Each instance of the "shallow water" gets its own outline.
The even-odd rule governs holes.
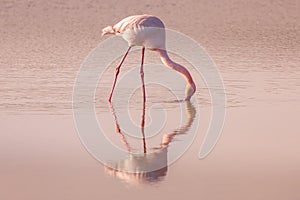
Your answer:
[[[180,199],[184,198],[229,199],[299,199],[300,174],[298,117],[300,109],[300,44],[299,1],[241,1],[211,2],[189,0],[182,2],[177,0],[170,4],[163,4],[158,1],[146,1],[139,3],[132,1],[111,1],[107,2],[89,1],[57,1],[45,2],[23,1],[0,1],[0,39],[1,43],[0,56],[1,69],[0,73],[1,153],[1,199],[54,199],[111,198],[138,199],[167,198]],[[146,143],[139,139],[133,138],[141,136],[140,126],[143,108],[140,87],[127,98],[126,85],[118,85],[113,99],[114,113],[107,100],[113,78],[114,68],[118,62],[117,58],[106,70],[97,86],[95,97],[96,116],[106,135],[117,146],[126,151],[130,148],[137,152],[143,151],[146,144],[148,150],[161,151],[160,159],[168,159],[196,135],[195,140],[182,157],[167,168],[145,177],[122,173],[121,159],[112,153],[106,162],[119,163],[119,171],[115,172],[104,166],[90,155],[81,142],[74,124],[72,110],[72,95],[74,83],[81,64],[92,49],[106,39],[100,37],[101,28],[118,21],[129,14],[151,13],[160,16],[168,27],[186,34],[201,44],[215,62],[224,82],[225,91],[207,86],[188,62],[176,55],[170,55],[173,59],[189,68],[197,82],[197,93],[192,100],[193,112],[187,112],[186,103],[174,102],[175,96],[163,87],[154,84],[147,86],[147,100],[145,118]],[[198,160],[199,150],[208,129],[212,106],[209,90],[225,93],[227,98],[225,123],[221,138],[211,153],[204,159]],[[121,76],[128,74],[132,77],[140,62],[140,51],[136,50],[130,54],[121,72]],[[172,73],[166,69],[152,68],[145,66],[145,76],[149,80],[153,77],[165,82],[164,73]],[[175,76],[170,82],[177,87],[173,92],[182,98],[184,93],[184,81]],[[154,52],[146,51],[145,64],[160,64],[159,60]],[[184,133],[175,136],[168,145],[168,154],[161,149],[162,139],[173,137],[172,133]],[[151,125],[165,120],[164,126],[154,135],[158,128]],[[128,121],[138,130],[131,133],[125,129],[130,129]],[[125,136],[116,130],[116,117],[118,121],[120,130],[126,132]],[[129,109],[130,118],[124,114],[124,108]],[[165,118],[158,118],[163,110]],[[178,13],[183,11],[185,15],[178,17]]]

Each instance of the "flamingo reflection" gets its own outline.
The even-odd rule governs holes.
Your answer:
[[[159,146],[155,148],[147,149],[144,129],[145,127],[145,101],[143,104],[143,108],[141,120],[141,128],[143,144],[143,154],[136,154],[132,153],[132,149],[120,127],[113,105],[111,103],[110,105],[116,128],[116,133],[119,134],[121,139],[129,154],[127,158],[116,163],[106,163],[104,168],[107,173],[117,177],[127,182],[132,184],[149,183],[153,183],[161,181],[165,177],[167,173],[168,167],[168,149],[169,145],[177,135],[186,134],[189,129],[193,123],[196,113],[195,107],[193,105],[190,101],[185,101],[186,120],[183,126],[180,127],[169,133],[163,135]]]

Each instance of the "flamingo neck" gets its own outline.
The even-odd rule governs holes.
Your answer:
[[[159,53],[162,63],[168,67],[169,67],[172,69],[173,69],[178,72],[184,76],[187,82],[186,95],[186,100],[189,100],[196,90],[196,87],[191,75],[187,69],[181,65],[171,60],[169,56],[168,55],[166,50],[157,49],[156,51]]]

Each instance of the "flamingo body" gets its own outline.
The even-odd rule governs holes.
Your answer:
[[[136,15],[134,16],[130,16],[125,18],[113,26],[109,26],[103,29],[103,35],[108,34],[114,34],[122,36],[128,43],[129,46],[142,46],[149,49],[165,49],[165,34],[164,25],[162,21],[158,18],[154,16],[148,15]]]

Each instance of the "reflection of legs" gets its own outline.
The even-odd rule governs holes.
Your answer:
[[[131,148],[128,142],[127,141],[125,136],[121,130],[121,129],[119,125],[117,117],[115,111],[114,107],[112,103],[110,103],[110,106],[112,114],[114,118],[116,129],[116,134],[117,132],[120,136],[122,141],[125,145],[125,146],[129,153],[130,151],[131,153]]]
[[[146,102],[144,100],[143,103],[142,115],[141,126],[141,130],[142,134],[143,146],[144,153],[147,153],[146,142],[145,134],[144,130],[145,124],[145,108],[146,110],[145,106]]]
[[[116,69],[115,76],[111,92],[110,91],[110,95],[108,101],[111,102],[111,99],[113,94],[117,79],[117,77],[120,71],[120,68],[122,65],[129,52],[131,48],[132,47],[129,47],[122,59]]]
[[[145,47],[143,47],[142,50],[142,57],[140,70],[140,74],[142,82],[142,86],[143,98],[143,102],[147,101],[146,100],[145,84],[144,83],[144,73],[143,69],[144,59]]]

